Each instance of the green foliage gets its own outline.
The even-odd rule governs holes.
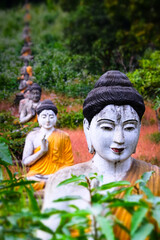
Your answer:
[[[153,102],[157,100],[155,99],[158,99],[160,95],[160,82],[159,78],[160,70],[160,51],[151,52],[153,51],[146,53],[146,56],[139,61],[140,67],[140,68],[131,73],[129,73],[127,74],[129,78],[133,84],[140,94],[142,94],[145,99]],[[160,106],[157,105],[157,109]]]
[[[83,175],[78,176],[72,175],[72,177],[63,181],[58,185],[61,186],[72,183],[83,186],[88,190],[90,197],[90,207],[84,210],[80,210],[77,206],[73,205],[69,206],[73,208],[72,212],[64,211],[58,211],[61,221],[58,228],[55,233],[55,239],[59,239],[58,236],[61,236],[62,240],[64,235],[69,239],[74,239],[71,233],[75,228],[79,233],[79,235],[77,235],[77,239],[81,239],[82,236],[84,240],[89,238],[92,239],[109,239],[111,240],[116,239],[113,230],[114,226],[118,224],[120,227],[128,233],[131,239],[146,239],[147,236],[150,239],[158,239],[160,236],[157,229],[157,223],[160,227],[160,220],[158,215],[159,209],[160,198],[153,195],[150,190],[146,185],[152,175],[153,171],[150,172],[147,172],[142,175],[141,179],[137,180],[132,187],[129,182],[123,181],[105,184],[103,184],[99,187],[91,188],[91,184],[92,180],[102,181],[103,177],[99,177],[96,173],[89,176],[91,177],[87,177]],[[114,217],[113,210],[120,207],[131,213],[132,217],[131,222],[131,228],[127,229],[120,221]],[[55,202],[71,201],[77,200],[79,196],[66,196],[66,197],[55,200]],[[118,194],[124,192],[124,197],[120,199],[118,198]],[[92,232],[84,231],[90,228],[91,221],[92,221]],[[141,195],[137,189],[137,184],[139,184]],[[137,195],[132,193],[136,191]],[[113,187],[118,189],[112,189]],[[90,222],[88,219],[92,219]],[[84,199],[81,197],[82,201]]]
[[[7,98],[10,94],[10,92],[17,90],[18,86],[17,78],[19,74],[22,64],[19,58],[22,45],[22,37],[23,15],[23,11],[18,8],[17,6],[17,11],[14,10],[16,9],[10,10],[0,10],[0,36],[1,34],[0,43],[0,69],[4,71],[0,71],[0,84],[1,88],[0,93],[0,98]]]
[[[1,137],[0,142],[0,163],[6,164],[7,165],[12,164],[12,159],[7,145],[4,141],[3,139],[3,142]]]
[[[156,143],[156,144],[160,143],[160,132],[156,132],[149,135],[150,140]]]
[[[115,237],[113,228],[117,224],[127,232],[131,239],[146,239],[146,237],[150,237],[150,239],[159,239],[160,236],[157,230],[157,223],[160,228],[160,198],[152,195],[146,185],[154,171],[144,173],[141,178],[135,182],[135,185],[131,186],[129,182],[124,181],[102,184],[103,176],[99,176],[95,173],[87,177],[83,175],[78,176],[72,175],[70,179],[67,179],[58,185],[61,186],[72,183],[80,185],[88,190],[90,197],[90,208],[82,210],[73,204],[69,206],[72,208],[72,212],[53,209],[48,209],[42,213],[41,213],[39,205],[39,199],[35,198],[33,189],[31,185],[35,181],[27,181],[23,178],[16,178],[11,172],[3,160],[2,164],[8,169],[10,179],[6,180],[0,179],[0,216],[1,214],[0,223],[0,235],[2,240],[26,239],[38,240],[35,234],[37,230],[42,230],[51,234],[52,238],[56,240],[61,239],[68,240],[79,239],[87,240],[88,238],[93,239],[107,239],[112,240],[119,239]],[[114,217],[113,210],[120,206],[130,212],[132,216],[131,225],[131,229],[128,229]],[[60,217],[60,223],[55,233],[41,222],[54,214],[58,214]],[[73,201],[82,198],[79,196],[65,196],[65,197],[55,200],[55,202]],[[92,188],[90,182],[95,181],[101,181],[101,186]],[[138,191],[136,195],[131,192],[137,190],[136,184],[139,184],[140,189],[142,192],[140,196]],[[3,158],[6,160],[8,156],[8,149],[4,154]],[[118,194],[124,192],[124,197],[120,199],[118,198]],[[76,238],[72,235],[75,230],[78,234]],[[93,231],[90,233],[91,221],[93,226]],[[1,138],[0,146],[3,141]],[[142,198],[144,194],[146,197]]]
[[[13,159],[15,160],[15,158],[19,160],[23,159],[22,158],[22,154],[25,140],[26,136],[33,128],[38,126],[38,124],[36,123],[26,123],[25,126],[24,126],[18,122],[20,121],[13,116],[12,116],[10,112],[1,112],[0,115],[0,135],[7,141],[9,148],[10,152],[11,151]]]
[[[106,69],[122,69],[125,71],[136,69],[137,65],[137,61],[149,45],[158,48],[160,47],[159,42],[160,37],[158,29],[160,19],[159,18],[159,14],[157,9],[158,1],[150,2],[143,0],[141,2],[129,0],[121,1],[108,1],[104,0],[99,2],[95,0],[89,1],[85,1],[81,0],[74,10],[71,9],[65,24],[65,34],[67,38],[67,42],[70,49],[73,53],[81,53],[85,54],[89,52],[96,55],[103,62],[102,66]],[[153,12],[149,11],[152,7]],[[63,2],[68,2],[64,0]]]
[[[84,119],[83,115],[82,110],[74,112],[75,111],[67,112],[65,109],[59,116],[57,123],[57,127],[63,128],[67,127],[68,128],[72,128],[74,129],[80,126],[81,127],[82,127],[83,121],[83,117]]]

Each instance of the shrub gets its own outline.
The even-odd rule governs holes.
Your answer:
[[[1,112],[0,115],[0,135],[8,141],[8,145],[12,155],[13,159],[17,158],[15,159],[21,160],[22,158],[22,154],[25,140],[26,136],[33,128],[38,126],[38,124],[36,123],[26,123],[25,126],[24,126],[18,122],[20,121],[13,116],[12,116],[10,112]]]
[[[151,141],[156,143],[156,144],[160,143],[160,132],[154,132],[156,133],[152,133],[149,137]]]

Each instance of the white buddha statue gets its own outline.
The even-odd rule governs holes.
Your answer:
[[[27,174],[27,179],[32,180],[39,181],[33,185],[35,190],[40,190],[44,188],[46,182],[51,175],[60,169],[69,166],[73,165],[73,156],[71,142],[68,134],[61,130],[55,128],[56,123],[57,119],[57,114],[58,110],[51,100],[43,100],[38,106],[36,110],[38,116],[38,120],[40,128],[31,132],[27,135],[23,152],[23,157],[22,161],[24,165],[29,167],[29,171]]]
[[[39,103],[40,103],[41,93],[41,88],[37,83],[33,83],[30,88],[30,97],[29,102],[28,100],[26,104],[25,104],[21,110],[20,115],[20,123],[22,123],[22,124],[30,121],[31,122],[37,122],[37,118],[36,109]]]
[[[96,83],[94,89],[89,92],[83,104],[84,124],[84,130],[88,145],[89,152],[93,154],[93,158],[87,162],[68,167],[57,172],[48,180],[45,191],[43,207],[43,210],[50,208],[55,208],[63,210],[70,210],[69,205],[74,204],[83,209],[90,206],[88,204],[90,197],[88,190],[82,186],[77,186],[72,183],[58,187],[57,186],[60,182],[69,178],[73,175],[78,175],[82,174],[87,176],[91,173],[97,173],[99,176],[103,174],[103,184],[115,181],[125,180],[129,181],[133,184],[136,180],[140,178],[143,173],[149,171],[154,170],[155,172],[148,183],[149,187],[154,194],[160,196],[160,189],[159,185],[160,179],[160,168],[142,161],[134,159],[131,155],[135,152],[140,132],[141,124],[141,119],[145,110],[144,102],[141,96],[133,87],[126,75],[118,71],[108,71],[100,77],[100,78]],[[122,220],[125,226],[129,228],[130,224],[130,215],[124,209],[120,211],[115,211],[115,214],[119,220]],[[43,222],[54,231],[58,226],[60,220],[55,214]],[[53,202],[54,200],[67,195],[78,195],[88,201],[78,200],[63,202]],[[126,240],[130,238],[123,230],[116,226],[115,233],[119,240]],[[43,232],[39,232],[38,235],[41,239],[46,240],[50,239],[50,235]]]

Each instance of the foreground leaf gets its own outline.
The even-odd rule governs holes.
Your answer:
[[[0,163],[3,165],[11,165],[13,164],[12,161],[11,155],[9,151],[8,146],[5,142],[0,142]]]
[[[135,232],[131,238],[131,240],[145,240],[147,236],[151,233],[154,227],[152,224],[148,223],[147,223],[145,224],[144,224],[139,228],[137,232]]]
[[[84,181],[85,179],[85,175],[76,176],[74,175],[70,178],[65,180],[60,183],[59,183],[57,187],[67,184],[74,182],[80,181]]]
[[[145,216],[148,210],[147,208],[141,207],[136,211],[135,211],[132,217],[131,224],[131,235],[133,235],[141,223]]]
[[[130,182],[126,181],[120,181],[116,182],[113,182],[105,184],[104,184],[100,187],[97,189],[102,190],[106,190],[114,187],[118,187],[126,185],[130,185]]]
[[[54,202],[62,202],[60,201],[64,202],[62,201],[67,201],[81,199],[81,197],[79,196],[64,196],[66,197],[59,198],[53,201]]]
[[[105,236],[107,240],[115,240],[115,238],[112,226],[111,225],[109,220],[104,217],[100,216],[98,217],[97,218],[97,222],[98,222],[102,232]]]

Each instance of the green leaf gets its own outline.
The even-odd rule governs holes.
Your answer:
[[[143,207],[140,207],[137,211],[136,210],[132,216],[131,225],[131,235],[133,235],[143,220],[146,214],[148,209]]]
[[[156,207],[153,211],[153,213],[152,213],[154,218],[157,222],[160,229],[160,205],[159,205],[157,206]]]
[[[12,183],[8,185],[0,185],[0,191],[2,189],[6,189],[19,186],[24,186],[30,184],[35,183],[35,181],[28,181],[30,180],[24,181],[23,180],[19,182],[18,181],[14,183]]]
[[[1,166],[0,167],[0,180],[3,180],[3,174]]]
[[[113,231],[113,227],[111,225],[110,221],[104,217],[100,216],[98,217],[97,218],[97,222],[98,222],[102,232],[105,236],[107,240],[115,240],[114,232]]]
[[[154,172],[155,171],[148,171],[150,172],[145,172],[141,177],[142,180],[146,183],[147,183]]]
[[[146,223],[142,225],[138,230],[138,231],[135,232],[131,238],[131,240],[145,240],[147,236],[151,233],[154,228],[154,227],[153,225],[149,223]]]
[[[8,148],[7,144],[4,142],[0,142],[0,163],[3,165],[11,165],[13,164],[12,161],[11,155]]]
[[[25,187],[26,191],[28,194],[28,198],[29,196],[30,204],[33,212],[34,211],[40,212],[40,211],[36,198],[34,196],[34,191],[29,189],[26,185]]]
[[[87,180],[85,179],[85,175],[82,175],[78,176],[72,175],[72,177],[63,181],[60,183],[59,183],[57,187],[67,184],[74,182]]]
[[[122,222],[117,218],[115,218],[115,223],[119,225],[119,227],[129,234],[130,234],[130,232],[128,228],[122,223],[124,222]]]
[[[80,196],[64,196],[66,197],[59,198],[53,201],[54,202],[60,202],[73,200],[82,199]]]
[[[81,182],[77,184],[80,185],[86,188],[88,188],[88,183],[86,182]]]
[[[154,196],[149,188],[144,185],[143,185],[141,186],[140,187],[140,188],[146,195],[149,199],[154,197]]]
[[[130,202],[138,203],[143,197],[143,195],[130,195],[126,197],[125,200],[125,201]]]
[[[118,187],[126,185],[130,185],[130,182],[126,181],[116,181],[118,182],[113,182],[106,184],[105,184],[98,188],[100,190],[106,190],[114,187]]]
[[[80,210],[79,209],[76,205],[72,204],[71,204],[68,206],[76,210]]]

